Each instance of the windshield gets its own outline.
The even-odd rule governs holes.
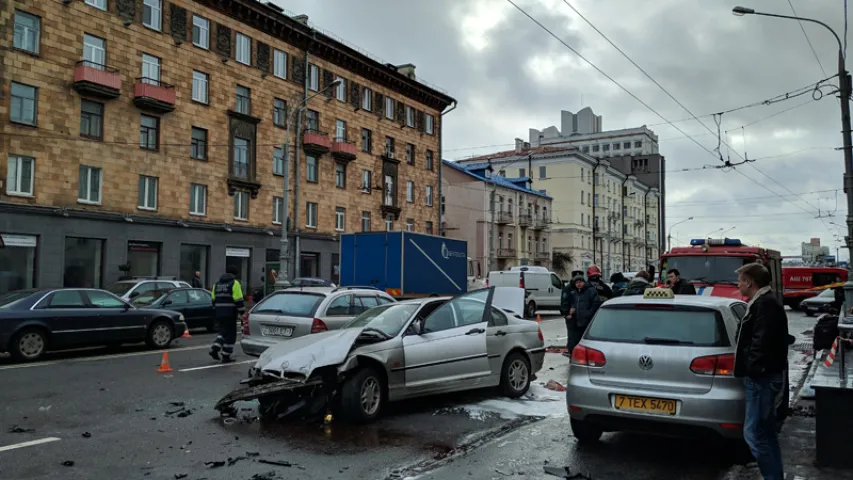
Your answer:
[[[712,256],[696,255],[698,256],[674,256],[666,257],[663,265],[661,274],[665,278],[667,269],[675,269],[679,271],[681,279],[688,282],[717,283],[726,283],[737,284],[737,274],[735,270],[748,263],[752,263],[756,260],[752,257]]]
[[[321,294],[315,294],[304,292],[278,292],[264,298],[256,307],[252,309],[251,313],[256,314],[275,314],[296,317],[312,317],[325,296]]]
[[[585,338],[592,340],[612,342],[707,346],[727,346],[728,340],[722,334],[716,312],[708,310],[644,308],[640,305],[629,308],[601,308],[594,318]]]
[[[131,300],[131,304],[135,306],[148,306],[152,304],[166,294],[160,291],[153,290],[148,292],[143,293]]]
[[[19,300],[24,299],[34,294],[38,290],[17,290],[0,295],[0,308],[9,308],[13,304]]]
[[[410,318],[419,308],[420,304],[387,304],[389,305],[380,306],[369,309],[348,323],[344,328],[363,328],[367,327],[379,330],[391,337],[398,335],[405,326]]]
[[[833,289],[827,289],[823,291],[816,297],[827,298],[832,298],[834,299],[835,294]]]
[[[137,284],[134,282],[119,282],[113,284],[106,288],[106,290],[118,296],[122,296],[133,288]]]

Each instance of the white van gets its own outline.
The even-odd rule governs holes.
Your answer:
[[[522,266],[514,267],[507,271],[494,271],[489,273],[487,286],[518,287],[525,289],[525,310],[524,314],[526,318],[534,318],[537,310],[555,310],[559,309],[562,291],[564,283],[557,275],[544,267],[534,266]]]

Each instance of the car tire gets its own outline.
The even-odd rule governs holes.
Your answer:
[[[792,310],[798,310],[802,301],[803,300],[793,300],[791,301],[790,301],[789,305]]]
[[[805,316],[809,317],[813,317],[814,315],[814,313],[808,310],[804,310],[804,312]]]
[[[149,347],[159,349],[168,348],[175,337],[174,328],[168,320],[162,319],[154,321],[149,327],[146,334],[146,343]]]
[[[537,309],[536,307],[537,307],[535,302],[531,300],[531,301],[526,304],[525,309],[525,318],[531,319],[535,317]]]
[[[344,381],[341,391],[340,402],[340,407],[345,419],[351,422],[360,424],[369,423],[377,419],[382,409],[385,398],[383,381],[381,376],[371,366],[359,370],[353,375]]]
[[[15,361],[28,362],[38,361],[48,349],[48,334],[43,328],[24,328],[14,336],[10,345],[9,352]]]
[[[512,398],[518,398],[524,395],[528,391],[531,381],[531,369],[529,360],[522,354],[518,352],[514,352],[507,356],[504,362],[501,373],[500,388],[503,395]]]
[[[581,420],[571,419],[570,422],[573,434],[580,444],[589,444],[598,442],[603,434],[603,430],[599,427]]]

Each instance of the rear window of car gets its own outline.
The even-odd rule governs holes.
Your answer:
[[[257,305],[252,309],[251,313],[260,314],[273,314],[297,317],[313,317],[319,305],[325,297],[325,295],[305,292],[279,292],[266,297]]]
[[[729,346],[729,341],[724,329],[721,315],[717,311],[699,308],[676,308],[670,309],[652,308],[632,305],[623,307],[603,307],[598,311],[584,337],[591,340],[621,343],[641,343],[663,345]]]
[[[123,295],[133,288],[136,284],[136,282],[120,282],[112,284],[105,289],[109,292],[119,296]]]

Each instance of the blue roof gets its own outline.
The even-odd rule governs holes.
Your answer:
[[[539,191],[524,187],[531,179],[528,177],[506,178],[493,172],[490,178],[486,178],[485,171],[488,167],[488,164],[478,164],[465,166],[443,159],[442,163],[474,178],[481,181],[490,183],[493,181],[499,186],[519,191],[543,198],[552,199],[552,197]]]

